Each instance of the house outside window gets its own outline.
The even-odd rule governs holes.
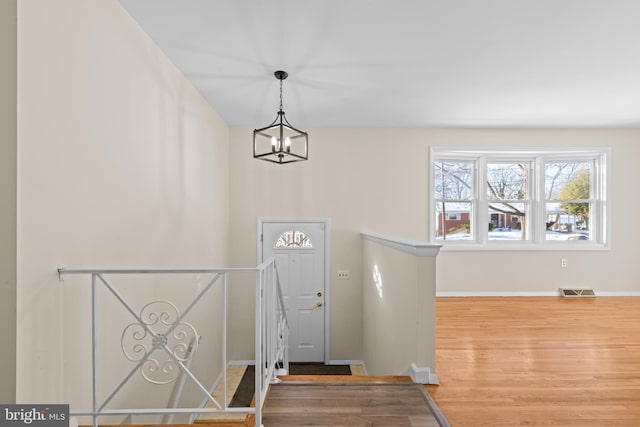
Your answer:
[[[442,244],[448,249],[532,250],[567,249],[608,249],[609,242],[608,203],[608,179],[610,148],[465,149],[461,148],[435,147],[431,151],[431,196],[430,241]]]

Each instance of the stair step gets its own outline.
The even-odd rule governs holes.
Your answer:
[[[217,413],[213,414],[200,414],[197,418],[195,422],[199,426],[210,424],[220,427],[225,423],[243,423],[234,425],[244,425],[247,416],[246,414],[222,413]],[[229,405],[242,378],[246,369],[246,365],[229,365],[227,368],[227,376],[226,405]],[[221,383],[213,393],[213,397],[219,402],[222,402],[223,392]],[[207,402],[204,407],[211,408],[212,406],[211,402]]]
[[[346,383],[350,384],[367,383],[371,384],[408,383],[414,383],[409,376],[377,376],[355,375],[287,375],[277,377],[284,382],[291,383]],[[171,424],[172,427],[254,427],[254,422],[255,416],[252,414],[247,415],[243,414],[201,414],[194,424]],[[135,424],[129,425],[101,425],[101,427],[158,427],[157,425]],[[79,426],[82,427],[91,427],[89,426]]]
[[[253,414],[203,414],[194,421],[194,425],[196,425],[199,427],[210,425],[217,427],[226,426],[227,424],[237,426],[247,425],[247,417],[253,417]],[[214,415],[209,417],[206,415]]]
[[[407,376],[376,376],[354,375],[287,375],[277,377],[284,382],[336,382],[359,383],[413,383],[411,377]]]
[[[253,422],[249,423],[246,421],[242,421],[240,422],[221,422],[201,423],[197,423],[197,427],[253,427]],[[161,426],[180,427],[194,427],[194,424],[129,424],[107,425],[100,424],[100,427],[157,427]],[[93,427],[90,425],[81,425],[77,427]]]

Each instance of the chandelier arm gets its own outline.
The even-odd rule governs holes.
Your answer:
[[[282,118],[284,123],[288,126],[292,128],[294,127],[289,123],[289,122],[286,117],[285,113],[283,111],[281,116]]]
[[[260,132],[269,129],[273,127],[277,124],[277,119],[270,124],[262,128],[256,129],[255,128],[254,132]]]

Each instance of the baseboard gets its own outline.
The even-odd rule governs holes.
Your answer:
[[[558,291],[542,291],[540,292],[436,292],[436,297],[444,297],[442,298],[451,297],[558,297],[560,296]],[[609,296],[626,297],[624,296],[635,297],[640,296],[640,291],[601,291],[597,289],[594,289],[596,296]]]
[[[622,292],[610,291],[600,291],[596,289],[595,290],[596,296],[600,296],[623,297],[639,297],[640,295],[640,291],[626,291]]]
[[[365,364],[362,360],[330,360],[328,364],[331,365],[359,365],[362,367],[364,375],[368,375]]]
[[[461,292],[436,292],[436,297],[507,297],[529,297],[536,296],[534,297],[549,296],[559,296],[558,291],[525,292],[496,292],[492,291],[488,292]]]
[[[366,368],[364,362],[361,360],[337,360],[331,359],[328,364],[331,365],[361,365],[366,373]],[[232,360],[227,362],[227,366],[232,365],[244,365],[251,366],[255,365],[255,360]]]
[[[403,374],[411,377],[414,382],[420,384],[439,384],[439,380],[436,374],[432,373],[430,367],[418,367],[412,362],[411,366],[404,371]]]
[[[331,365],[360,365],[364,366],[364,362],[361,360],[339,360],[331,359],[328,364]]]
[[[251,366],[255,365],[255,360],[232,360],[227,362],[227,366],[234,365],[242,365]]]

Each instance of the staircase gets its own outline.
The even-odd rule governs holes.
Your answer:
[[[274,258],[254,268],[205,269],[58,269],[59,276],[80,275],[90,276],[91,293],[91,379],[86,387],[91,390],[91,408],[77,409],[74,404],[69,412],[72,417],[91,418],[95,427],[108,417],[127,417],[120,425],[130,423],[133,416],[141,416],[141,423],[149,423],[161,415],[165,417],[163,422],[176,426],[196,425],[200,427],[310,425],[310,414],[316,425],[327,420],[331,425],[368,426],[388,423],[383,420],[394,419],[393,425],[419,427],[448,425],[423,387],[414,383],[406,376],[367,377],[363,371],[351,371],[355,375],[338,376],[316,375],[288,375],[276,378],[279,366],[288,366],[288,322]],[[254,383],[256,391],[252,405],[247,398],[243,407],[229,407],[234,381],[227,374],[227,276],[248,273],[255,274],[255,367]],[[100,359],[109,359],[103,348],[97,351],[102,324],[111,322],[111,318],[99,315],[96,309],[103,306],[105,300],[126,314],[120,345],[113,350],[125,363],[121,382],[111,390],[101,390],[96,381],[105,365]],[[123,390],[129,379],[141,377],[149,383],[171,387],[172,392],[170,406],[136,408],[115,406],[121,399],[113,399]],[[191,367],[201,336],[197,330],[210,330],[212,323],[218,326],[221,336],[212,339],[221,343],[207,357],[217,356],[217,378],[198,378]],[[183,293],[186,285],[178,281],[178,276],[193,288],[191,303],[174,304],[165,296],[157,295],[155,280],[174,288],[168,297]],[[201,392],[203,400],[197,407],[179,405],[186,382]],[[199,304],[210,291],[219,297],[220,310],[210,310],[211,305]],[[200,307],[203,316],[194,316],[207,326],[198,327],[187,322],[187,314]],[[150,301],[126,298],[128,292],[141,297],[152,295],[155,299]],[[173,424],[173,415],[181,415],[184,420],[192,424]],[[167,370],[148,369],[147,366],[165,366],[168,362],[175,368]],[[151,286],[151,292],[145,292],[140,283]],[[181,328],[190,333],[176,333]],[[213,322],[204,314],[215,317]],[[161,280],[157,278],[168,277],[172,280]],[[141,280],[146,276],[154,280]]]
[[[175,415],[182,422],[192,423],[197,414],[234,414],[253,415],[256,424],[260,424],[264,403],[270,384],[274,382],[277,366],[288,365],[287,341],[288,326],[283,298],[277,274],[275,259],[271,258],[255,267],[244,268],[134,269],[58,269],[59,278],[75,275],[91,278],[76,282],[90,286],[90,306],[88,322],[91,326],[90,346],[91,372],[82,390],[90,390],[90,395],[76,398],[70,405],[70,423],[86,423],[89,418],[94,426],[109,424],[156,423],[174,424]],[[227,370],[228,296],[229,276],[254,274],[255,322],[254,346],[255,350],[255,404],[231,408],[227,404],[226,386],[216,391],[219,384],[228,385]],[[191,366],[197,355],[214,363],[205,373]],[[204,353],[198,350],[201,339],[214,344]],[[97,381],[105,376],[105,367],[110,367],[110,381]],[[237,420],[218,419],[205,421],[218,424]],[[78,407],[77,401],[90,402],[89,407]],[[118,312],[118,317],[107,316],[105,312]],[[186,387],[190,387],[188,397],[184,399]],[[202,398],[199,404],[190,403]],[[119,343],[113,336],[120,337]]]
[[[194,423],[199,427],[210,425],[217,427],[234,426],[254,426],[253,422],[255,417],[251,414],[247,415],[243,414],[209,414],[205,413],[199,415]],[[347,381],[354,376],[365,376],[365,371],[362,365],[357,364],[349,365],[352,375],[344,375],[340,376],[330,375],[315,375],[279,376],[278,378],[283,381],[303,381],[307,382],[316,380],[322,381],[328,378],[333,378],[338,381]],[[247,368],[247,365],[229,365],[227,372],[227,397],[226,404],[229,406],[244,375]],[[222,401],[223,392],[221,384],[213,393],[213,397],[218,401]],[[209,403],[204,407],[211,407]],[[254,407],[254,401],[250,406]]]
[[[448,424],[422,385],[416,384],[407,376],[366,376],[361,365],[351,365],[353,375],[292,375],[278,376],[280,383],[271,386],[262,416],[263,427],[290,425],[347,425],[351,426],[398,425],[417,427],[449,426]],[[197,427],[254,427],[254,415],[242,416],[235,419],[223,418],[203,413],[196,422]]]
[[[407,376],[319,376],[315,377],[293,376],[280,377],[284,381],[271,387],[263,414],[263,426],[268,427],[291,425],[301,426],[308,425],[340,425],[360,427],[383,425],[392,425],[418,427],[447,427],[448,424],[422,385],[416,384]]]

